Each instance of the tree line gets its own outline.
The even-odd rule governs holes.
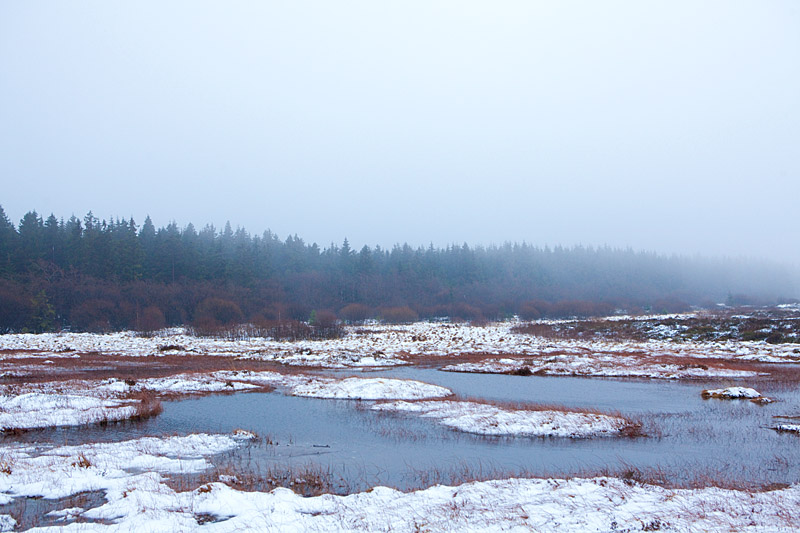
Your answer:
[[[242,228],[205,226],[199,230],[191,223],[181,228],[174,222],[157,229],[148,216],[140,226],[132,219],[99,220],[91,211],[82,218],[61,219],[29,211],[15,226],[0,206],[0,331],[51,331],[65,329],[95,331],[131,329],[148,330],[177,325],[211,328],[233,324],[276,324],[292,321],[324,325],[377,318],[398,323],[437,316],[476,321],[520,315],[524,318],[583,316],[611,313],[616,310],[670,312],[729,299],[772,301],[793,291],[791,275],[779,266],[767,263],[679,257],[605,247],[540,247],[518,242],[494,246],[449,245],[445,247],[377,246],[352,249],[348,241],[323,247],[294,235],[282,239],[270,231],[254,236]]]

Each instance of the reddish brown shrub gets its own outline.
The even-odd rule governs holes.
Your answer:
[[[342,308],[339,312],[339,317],[348,322],[354,323],[355,322],[362,322],[369,318],[371,314],[371,311],[369,307],[363,304],[353,303]]]
[[[243,315],[239,306],[234,301],[213,297],[204,299],[198,306],[195,311],[195,323],[208,327],[214,324],[221,325],[229,325],[241,323],[243,319]]]
[[[535,302],[525,302],[520,305],[518,311],[518,315],[524,320],[536,320],[542,317],[542,313],[536,305]]]
[[[106,332],[112,330],[111,321],[115,314],[115,307],[113,303],[107,300],[91,299],[80,304],[73,309],[70,316],[70,321],[73,327],[80,331]]]
[[[337,323],[337,318],[336,314],[332,311],[328,310],[319,310],[314,313],[314,319],[310,325],[321,328],[327,328],[334,327]]]
[[[148,306],[142,310],[139,321],[139,330],[146,332],[152,332],[166,327],[166,322],[165,317],[161,309],[156,306]]]
[[[401,307],[390,307],[381,309],[380,315],[383,320],[388,323],[398,324],[401,323],[409,323],[417,321],[419,318],[418,314],[408,306],[403,306]]]

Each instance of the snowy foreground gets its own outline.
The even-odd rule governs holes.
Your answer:
[[[82,334],[0,335],[0,375],[7,378],[0,386],[0,431],[101,423],[155,414],[160,400],[196,394],[274,390],[283,394],[330,400],[363,400],[377,415],[418,416],[459,431],[488,436],[586,438],[636,435],[636,424],[621,417],[598,413],[497,405],[488,402],[460,400],[447,388],[417,381],[377,377],[336,377],[285,368],[281,371],[215,370],[234,367],[224,359],[212,370],[141,379],[121,379],[129,360],[121,364],[116,378],[63,379],[61,371],[99,366],[118,357],[140,357],[144,366],[157,357],[225,357],[328,368],[411,365],[420,357],[442,357],[449,371],[687,379],[755,377],[756,373],[736,362],[798,362],[797,347],[756,342],[700,342],[554,340],[512,333],[513,322],[477,327],[458,324],[419,323],[407,326],[368,326],[351,329],[343,340],[279,342],[261,338],[235,341],[191,337],[174,329],[149,339],[126,333],[104,335]],[[456,487],[437,486],[407,493],[380,486],[359,494],[303,497],[281,488],[268,492],[243,492],[231,477],[213,470],[214,455],[245,446],[255,436],[244,430],[231,435],[198,435],[144,438],[125,442],[64,446],[53,444],[13,444],[8,437],[0,449],[0,506],[0,531],[31,524],[16,524],[9,512],[19,513],[27,498],[46,498],[54,530],[171,531],[616,531],[664,530],[685,531],[788,531],[800,528],[800,485],[763,493],[717,489],[675,490],[613,478],[573,479],[513,479],[466,483]],[[752,388],[731,387],[706,391],[708,397],[768,401]],[[208,483],[191,490],[185,481],[169,486],[167,480],[203,472]],[[795,422],[772,426],[777,431],[800,432]],[[82,494],[95,495],[66,502],[60,500]]]
[[[514,479],[467,483],[455,487],[439,486],[408,493],[382,487],[346,496],[303,497],[281,488],[268,492],[240,492],[220,482],[205,484],[192,491],[177,492],[164,483],[171,474],[198,472],[212,467],[208,456],[242,445],[251,435],[200,435],[181,437],[147,438],[117,443],[37,449],[23,446],[6,449],[0,473],[0,497],[5,504],[15,498],[34,497],[57,499],[87,491],[103,491],[106,500],[96,508],[75,507],[51,512],[59,525],[37,528],[33,531],[257,531],[616,531],[666,530],[683,531],[788,531],[800,527],[800,486],[767,492],[751,492],[716,489],[674,490],[612,478],[572,479]],[[0,523],[6,530],[15,526],[14,518],[3,514]]]

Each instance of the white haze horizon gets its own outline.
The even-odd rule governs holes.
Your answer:
[[[390,5],[357,0],[333,3],[300,0],[292,3],[254,2],[45,2],[3,3],[0,14],[0,203],[15,226],[27,211],[60,217],[133,218],[140,226],[148,214],[158,228],[170,223],[243,227],[253,236],[269,229],[283,240],[291,234],[324,248],[347,239],[352,247],[479,245],[592,246],[692,257],[743,258],[780,263],[799,270],[800,184],[800,4],[786,0],[766,3],[731,1],[648,3],[413,1]]]

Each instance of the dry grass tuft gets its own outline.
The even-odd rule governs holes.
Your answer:
[[[92,466],[91,462],[86,456],[83,452],[78,454],[76,461],[70,464],[75,467],[84,468],[88,468]]]
[[[159,415],[164,410],[160,400],[153,391],[142,391],[130,397],[139,402],[136,404],[135,413],[131,420],[142,420]]]

